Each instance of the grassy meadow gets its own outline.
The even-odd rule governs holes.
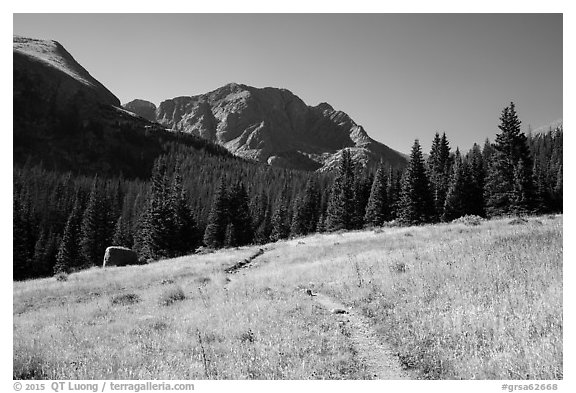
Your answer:
[[[513,226],[508,219],[484,221],[477,225],[458,223],[402,228],[383,228],[354,232],[317,235],[265,245],[265,253],[254,260],[252,266],[227,275],[223,270],[255,253],[259,246],[225,250],[205,255],[194,255],[142,266],[97,268],[69,275],[65,282],[50,278],[13,283],[13,377],[19,379],[372,379],[352,345],[348,329],[304,292],[308,289],[325,294],[353,308],[368,319],[381,340],[390,344],[403,365],[421,379],[563,379],[562,306],[562,216],[541,216]]]

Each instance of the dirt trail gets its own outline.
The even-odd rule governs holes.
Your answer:
[[[225,273],[229,274],[233,274],[236,273],[242,269],[246,269],[252,267],[253,265],[253,261],[260,256],[264,254],[264,252],[268,250],[265,248],[259,248],[258,251],[247,258],[236,263],[230,267],[226,269],[225,268]]]
[[[333,313],[335,318],[346,325],[351,334],[350,338],[354,348],[357,352],[362,363],[366,365],[369,372],[373,375],[375,379],[389,379],[393,380],[404,379],[416,379],[401,367],[398,357],[394,355],[392,349],[387,345],[380,341],[376,333],[371,327],[367,320],[363,317],[336,300],[320,293],[313,295],[313,299]]]

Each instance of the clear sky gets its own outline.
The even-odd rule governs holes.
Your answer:
[[[446,132],[452,146],[466,150],[475,142],[482,143],[486,137],[494,139],[501,109],[513,100],[524,127],[538,128],[562,117],[562,14],[140,14],[14,14],[14,34],[59,41],[91,74],[109,89],[124,103],[136,98],[148,99],[158,105],[162,100],[179,96],[205,93],[232,81],[258,87],[286,87],[310,105],[326,102],[347,113],[375,139],[403,152],[408,152],[415,138],[420,139],[427,153],[435,131]]]

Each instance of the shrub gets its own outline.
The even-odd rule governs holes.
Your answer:
[[[13,367],[13,380],[38,380],[49,379],[45,370],[45,363],[42,357],[36,353],[32,353],[23,359],[22,357],[15,357]]]
[[[508,223],[511,225],[525,225],[528,221],[526,219],[519,217],[513,219]]]
[[[407,265],[405,262],[401,261],[397,261],[390,266],[391,271],[399,273],[405,273],[407,270]]]
[[[162,292],[160,299],[160,304],[166,306],[170,305],[178,301],[182,301],[186,298],[184,293],[181,287],[177,286],[173,286],[168,288]]]
[[[481,224],[481,223],[486,220],[481,217],[474,215],[467,215],[460,217],[452,221],[452,223],[461,223],[465,225],[472,226],[476,226]]]
[[[112,297],[111,302],[114,305],[129,305],[137,303],[141,300],[139,295],[131,293],[125,293],[127,294],[122,294],[116,295]]]
[[[61,281],[63,282],[68,280],[68,274],[64,272],[59,272],[53,277],[55,277],[57,281]]]

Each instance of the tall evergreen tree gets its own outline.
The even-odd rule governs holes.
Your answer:
[[[435,218],[438,219],[443,215],[444,204],[448,190],[451,172],[451,160],[449,143],[445,133],[440,137],[439,133],[435,133],[427,165],[434,205],[435,213]]]
[[[384,164],[380,162],[372,185],[369,199],[364,218],[365,224],[371,226],[380,226],[390,219],[390,208],[389,208],[387,191],[388,187]]]
[[[403,176],[400,203],[399,220],[404,223],[411,225],[430,222],[434,214],[434,209],[432,196],[422,154],[421,147],[418,140],[415,140],[410,157],[410,161]]]
[[[80,201],[76,199],[74,206],[68,218],[56,258],[56,264],[54,267],[54,273],[59,273],[63,272],[67,273],[74,269],[79,268],[82,264],[82,258],[80,254],[80,237],[82,221],[82,210]]]
[[[355,176],[354,175],[354,165],[349,151],[346,149],[342,151],[342,156],[337,174],[332,187],[326,215],[326,230],[333,231],[344,229],[346,230],[353,229],[355,208],[354,191]]]
[[[187,193],[183,187],[182,180],[179,167],[177,166],[173,181],[170,199],[170,209],[172,217],[170,231],[171,235],[170,254],[177,256],[185,255],[196,248],[199,243],[199,236],[197,227],[190,207],[188,201]]]
[[[499,128],[502,132],[497,135],[485,185],[485,196],[488,213],[492,215],[510,213],[519,210],[532,210],[534,206],[534,195],[532,175],[532,162],[525,134],[521,132],[520,127],[521,123],[516,113],[514,103],[504,109],[500,118]],[[518,197],[518,190],[516,186],[517,179],[522,179],[522,198]]]
[[[222,179],[216,193],[208,219],[208,222],[204,234],[203,242],[209,247],[214,248],[218,248],[223,246],[225,242],[226,229],[228,221],[227,219],[228,215],[228,197],[225,183]]]
[[[483,194],[484,186],[484,180],[486,175],[483,156],[479,145],[475,143],[467,155],[465,160],[469,171],[470,179],[470,183],[468,192],[469,208],[468,214],[476,215],[481,217],[485,216],[485,203]]]
[[[173,234],[172,230],[174,217],[170,205],[170,189],[167,163],[165,157],[160,157],[154,165],[151,182],[151,194],[147,203],[147,207],[142,216],[140,225],[139,236],[139,242],[140,254],[147,259],[157,259],[166,258],[171,256],[171,245],[173,238]]]
[[[270,240],[275,241],[288,238],[290,233],[289,214],[287,206],[288,202],[286,186],[282,192],[276,205],[276,209],[273,214],[271,220],[272,229],[270,237]]]
[[[468,213],[469,200],[468,201],[469,191],[469,178],[466,164],[462,159],[458,149],[455,154],[453,169],[449,187],[445,202],[444,210],[442,219],[445,221],[449,221],[465,215]]]
[[[133,235],[128,222],[124,215],[120,215],[116,223],[114,233],[112,240],[112,244],[116,246],[121,246],[129,248],[133,247],[134,240]]]
[[[110,216],[110,210],[102,186],[96,177],[94,179],[91,189],[87,205],[83,215],[81,229],[81,238],[80,243],[82,256],[84,260],[84,264],[88,266],[97,265],[102,262],[105,250],[110,245],[116,220]]]
[[[227,230],[232,231],[226,242],[225,242],[227,246],[239,246],[252,243],[254,236],[254,231],[252,227],[252,219],[249,206],[249,197],[242,182],[238,182],[231,190],[229,196],[229,205]]]
[[[389,212],[391,221],[397,219],[398,217],[400,202],[401,188],[402,172],[397,170],[396,171],[391,167],[388,174],[387,187],[387,199],[389,207],[390,212]]]

